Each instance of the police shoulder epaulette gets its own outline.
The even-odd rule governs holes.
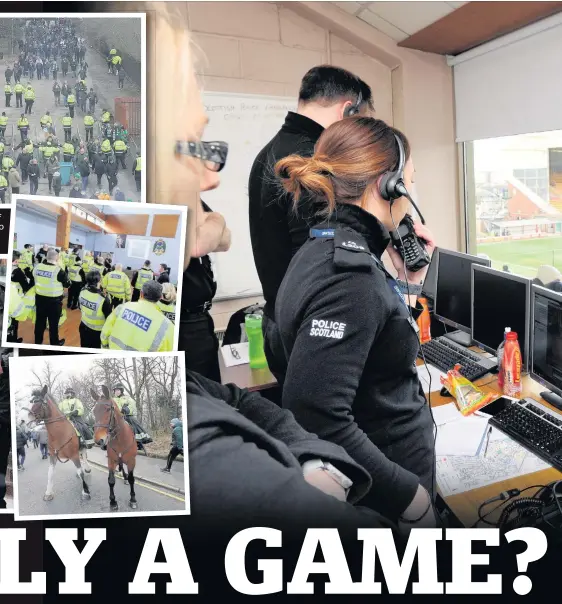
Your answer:
[[[352,231],[337,228],[334,232],[334,265],[339,268],[362,271],[371,271],[373,266],[371,254],[367,243],[363,237],[357,233]]]

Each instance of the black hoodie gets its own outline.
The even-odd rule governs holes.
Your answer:
[[[392,527],[391,523],[374,511],[349,505],[364,496],[371,486],[369,476],[342,448],[305,431],[295,420],[292,414],[260,396],[232,385],[221,385],[188,370],[186,377],[191,503],[191,512],[199,521],[228,526],[239,523],[249,526],[287,526],[293,529],[325,525],[354,531],[358,528]],[[354,482],[346,504],[310,485],[303,478],[301,466],[305,461],[318,458],[331,463]]]

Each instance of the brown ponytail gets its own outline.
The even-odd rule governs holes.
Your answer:
[[[304,189],[326,203],[325,214],[330,215],[335,209],[337,203],[362,203],[383,174],[397,168],[399,160],[399,153],[394,134],[400,138],[404,146],[406,159],[410,156],[410,146],[404,135],[381,120],[364,117],[352,117],[338,121],[325,130],[316,144],[314,155],[310,157],[291,155],[280,160],[275,167],[275,173],[280,180],[284,189],[294,197],[294,211],[297,207]]]
[[[335,207],[335,194],[333,185],[331,181],[331,168],[327,162],[319,161],[315,156],[311,157],[303,157],[296,155],[291,155],[284,158],[277,163],[275,167],[275,173],[280,178],[285,190],[293,195],[294,201],[294,209],[297,209],[298,203],[304,189],[308,191],[316,196],[327,200],[329,207]]]

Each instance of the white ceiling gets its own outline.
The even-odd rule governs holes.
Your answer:
[[[341,1],[333,3],[345,11],[399,42],[437,21],[468,2],[440,1],[405,1],[369,2]]]

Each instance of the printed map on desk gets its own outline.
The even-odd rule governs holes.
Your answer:
[[[489,485],[501,481],[549,468],[548,464],[510,439],[503,439],[490,442],[486,456],[442,456],[437,458],[437,480],[442,496],[446,497]]]

